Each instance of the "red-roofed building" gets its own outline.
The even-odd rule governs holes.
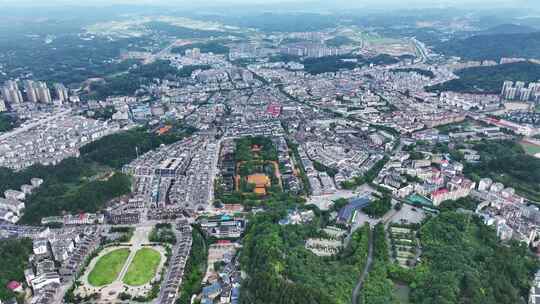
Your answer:
[[[281,105],[277,103],[270,103],[267,108],[266,112],[274,117],[279,117],[281,113]]]
[[[450,189],[445,188],[437,190],[431,193],[431,199],[436,207],[444,201],[449,200],[456,200],[460,198],[467,197],[470,193],[471,190],[475,188],[475,183],[470,180],[463,177],[454,177],[451,182],[447,184]]]
[[[14,292],[21,292],[23,291],[22,284],[20,282],[14,281],[10,281],[6,286],[8,289]]]
[[[444,188],[435,191],[431,193],[431,199],[434,205],[437,206],[441,204],[441,202],[451,199],[452,196],[448,189]]]
[[[445,188],[441,188],[443,189],[439,189],[433,192],[432,191],[432,196],[437,196],[444,195],[449,192],[449,190]]]
[[[243,206],[240,204],[225,204],[223,208],[228,214],[233,214],[237,212],[243,212],[244,210]]]

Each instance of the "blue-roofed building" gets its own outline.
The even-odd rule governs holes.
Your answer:
[[[234,304],[239,303],[240,292],[240,288],[238,287],[233,287],[231,293],[231,303]]]
[[[221,285],[217,282],[216,282],[211,285],[204,287],[203,288],[203,298],[215,299],[221,292]]]
[[[133,119],[138,120],[144,120],[149,118],[152,116],[150,107],[147,105],[137,105],[139,106],[131,107],[130,109]]]
[[[360,196],[362,197],[357,197],[349,199],[349,203],[341,209],[338,213],[337,222],[341,224],[349,224],[353,217],[356,212],[369,205],[372,201],[369,196]]]
[[[212,300],[208,298],[204,297],[202,298],[200,303],[203,304],[213,304],[213,300]]]

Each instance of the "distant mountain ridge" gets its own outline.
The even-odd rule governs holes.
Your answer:
[[[526,33],[486,34],[472,36],[464,39],[454,39],[440,44],[435,47],[436,51],[446,55],[460,57],[466,60],[499,60],[504,57],[519,57],[531,59],[540,59],[540,31]],[[518,30],[514,26],[513,29],[507,28],[505,30]]]
[[[530,26],[510,23],[508,24],[503,24],[495,26],[479,32],[475,35],[488,35],[509,34],[525,34],[529,33],[540,32],[540,30],[536,28]]]

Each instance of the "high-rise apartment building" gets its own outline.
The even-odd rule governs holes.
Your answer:
[[[67,102],[69,100],[69,96],[67,88],[62,84],[58,83],[54,84],[55,93],[58,100],[63,103],[63,102]]]
[[[36,86],[36,90],[38,98],[41,103],[50,103],[52,102],[52,98],[50,92],[50,91],[45,82],[37,82],[35,88]]]
[[[501,91],[501,95],[503,95],[504,96],[509,88],[512,88],[514,85],[515,84],[511,81],[504,81],[502,90]]]
[[[22,102],[23,100],[22,95],[18,87],[18,85],[16,81],[8,80],[8,82],[7,80],[2,88],[2,97],[3,95],[5,101],[12,104],[17,104]]]
[[[2,99],[0,99],[0,112],[4,112],[7,111],[7,107],[5,101]]]
[[[536,101],[540,100],[540,82],[532,82],[527,85],[523,82],[519,81],[514,84],[512,81],[505,81],[502,88],[501,92],[501,96],[505,99],[509,100],[532,101]]]
[[[39,101],[35,86],[35,82],[31,80],[25,80],[24,82],[24,86],[26,97],[29,102],[37,103]]]

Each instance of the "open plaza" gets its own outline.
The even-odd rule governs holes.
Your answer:
[[[74,293],[84,298],[92,298],[89,303],[123,303],[122,299],[134,298],[143,299],[147,297],[151,291],[154,283],[159,282],[167,257],[167,250],[165,245],[149,242],[151,227],[138,227],[129,242],[123,243],[112,243],[105,246],[90,262],[83,275],[80,279],[80,284]]]

